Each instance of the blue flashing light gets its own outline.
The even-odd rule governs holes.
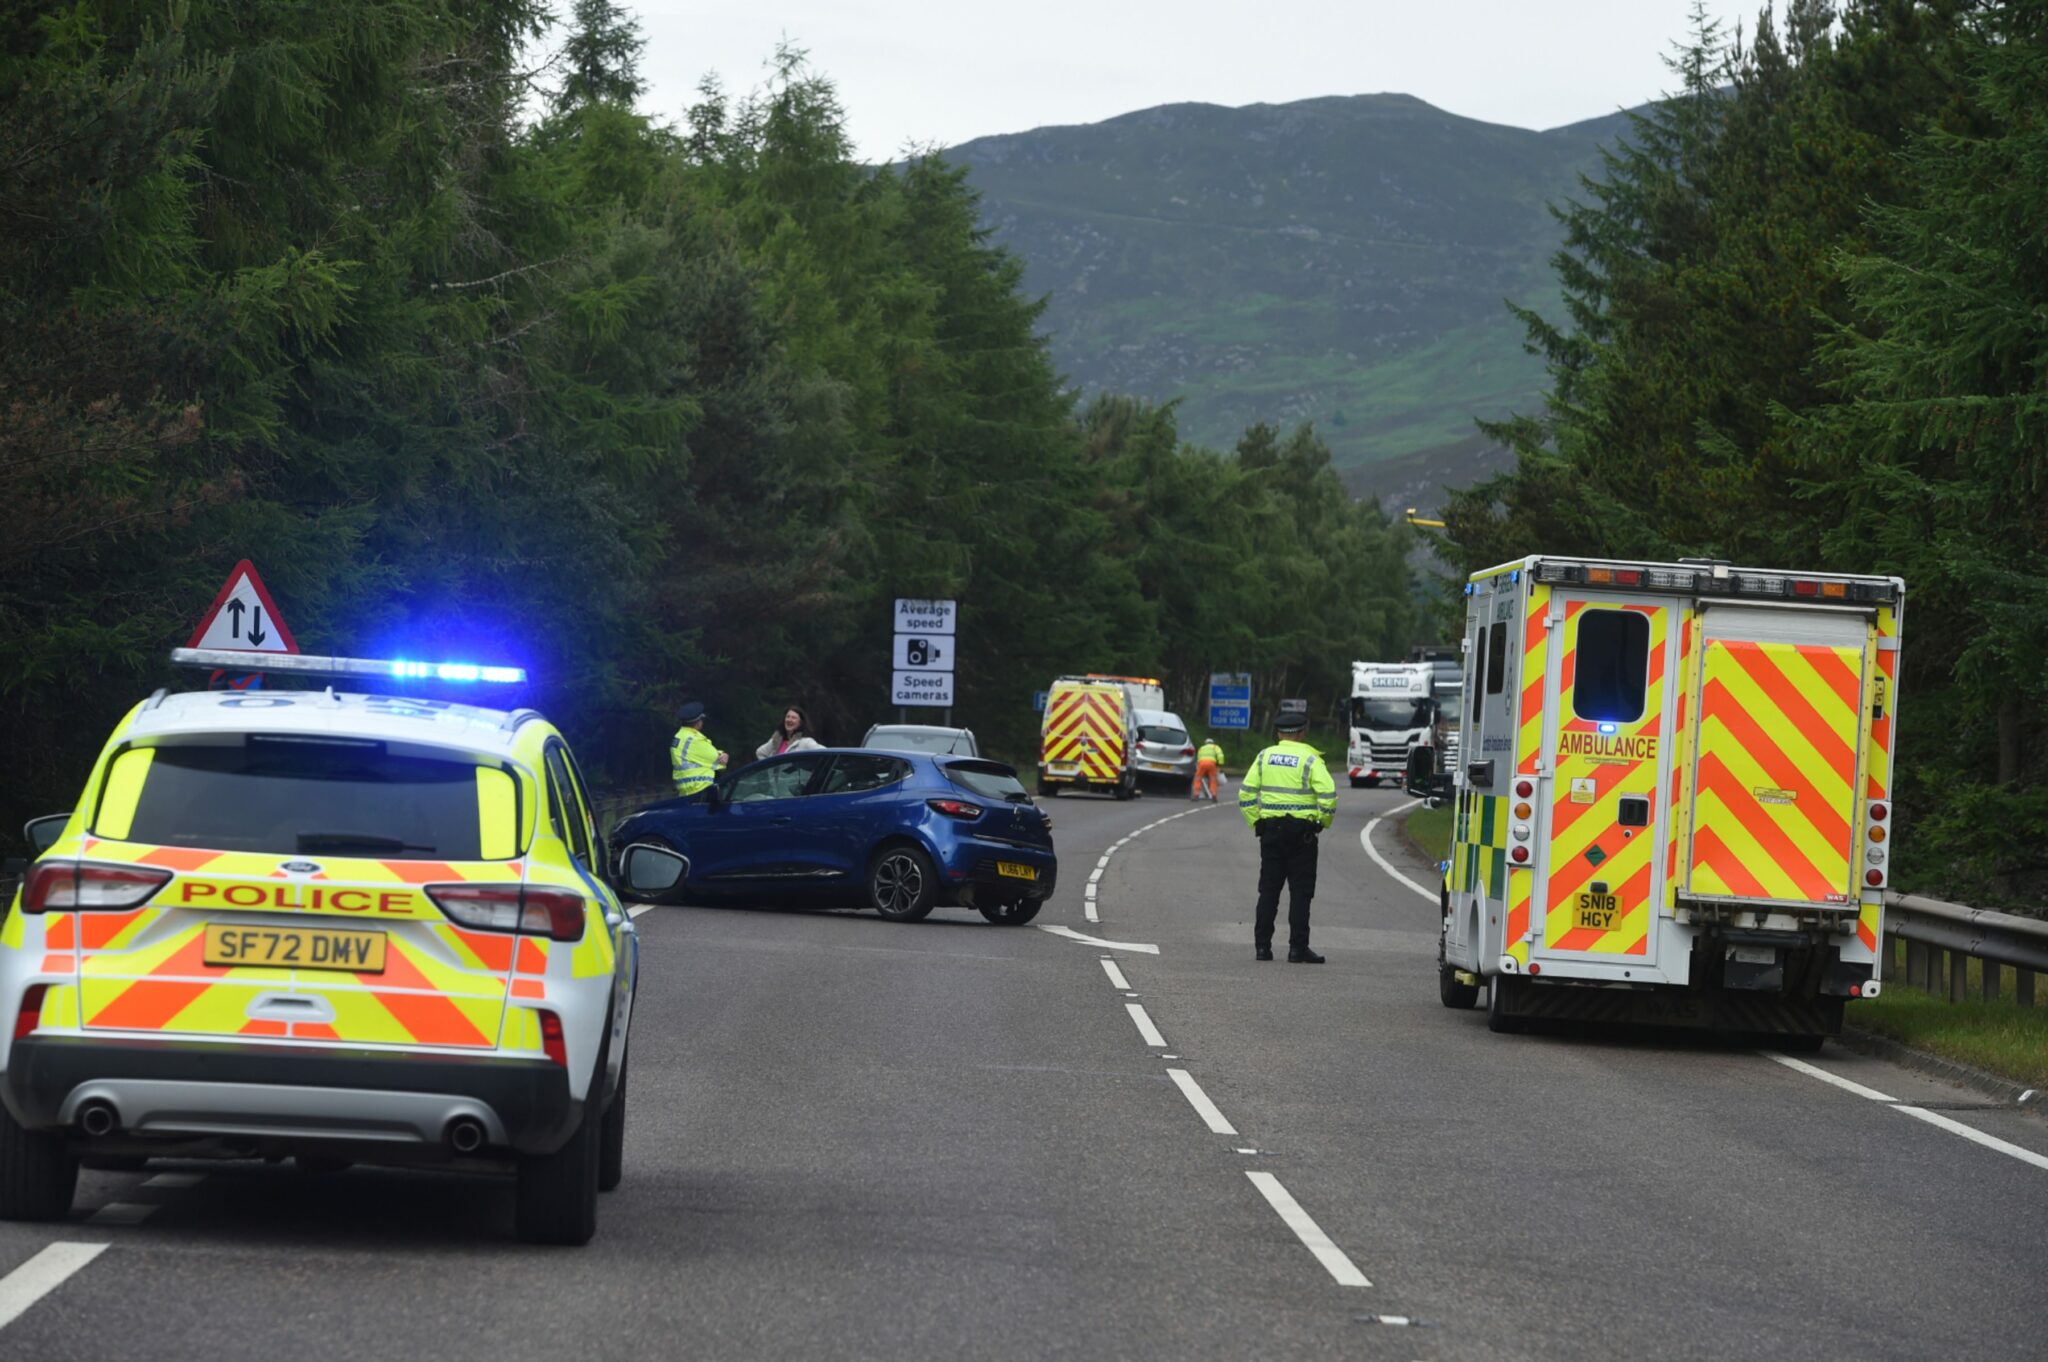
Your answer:
[[[465,683],[477,682],[507,684],[523,683],[527,678],[524,668],[501,666],[486,666],[473,663],[455,662],[432,663],[395,660],[389,664],[392,677],[397,679],[420,680],[435,680]]]
[[[1618,728],[1615,723],[1607,722],[1598,723],[1598,732],[1605,734],[1611,734],[1617,732]]]

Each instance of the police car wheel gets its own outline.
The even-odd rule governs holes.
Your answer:
[[[899,845],[884,847],[872,857],[868,874],[869,904],[885,919],[898,922],[918,921],[929,915],[935,905],[938,884],[936,871],[928,857],[918,848]]]
[[[516,1164],[515,1225],[519,1237],[527,1242],[580,1247],[594,1237],[602,1159],[604,1115],[595,1100],[586,1100],[581,1121],[567,1142],[552,1154],[519,1156]],[[604,1040],[592,1071],[591,1094],[599,1094],[608,1063],[611,1017],[607,1013]]]
[[[629,1068],[627,1064],[622,1064],[616,1093],[604,1116],[600,1142],[597,1187],[601,1193],[616,1189],[623,1177],[623,1150],[626,1116]]]
[[[22,1221],[51,1221],[65,1218],[70,1213],[79,1171],[79,1159],[68,1150],[64,1134],[29,1130],[22,1127],[4,1107],[0,1105],[0,1219]]]

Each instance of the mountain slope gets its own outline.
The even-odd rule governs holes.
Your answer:
[[[977,139],[949,151],[984,196],[984,219],[1027,264],[1027,288],[1050,296],[1046,322],[1058,360],[1077,387],[1183,399],[1182,428],[1191,438],[1226,445],[1252,420],[1316,421],[1354,486],[1395,497],[1431,491],[1446,457],[1462,480],[1496,461],[1472,429],[1473,418],[1533,408],[1542,377],[1502,299],[1547,305],[1556,295],[1547,264],[1559,233],[1544,204],[1577,191],[1577,176],[1625,123],[1619,115],[1542,133],[1463,119],[1405,95],[1366,95],[1232,109],[1202,104],[1164,105],[1095,124]]]

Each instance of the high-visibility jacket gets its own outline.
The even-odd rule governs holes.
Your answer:
[[[1198,762],[1212,762],[1220,768],[1224,761],[1224,751],[1214,740],[1208,740],[1200,748],[1197,755]]]
[[[1284,739],[1260,752],[1250,765],[1239,787],[1240,812],[1254,830],[1261,821],[1276,818],[1299,818],[1327,827],[1333,822],[1336,805],[1336,787],[1325,763],[1314,748],[1293,739]]]
[[[678,794],[687,796],[701,792],[711,784],[716,774],[717,750],[714,743],[699,729],[685,726],[677,731],[671,743],[671,772]]]

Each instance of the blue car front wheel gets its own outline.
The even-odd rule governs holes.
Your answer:
[[[936,900],[938,881],[936,872],[929,858],[920,849],[905,845],[882,847],[871,860],[868,877],[869,902],[881,916],[891,921],[908,922],[920,920],[931,912]]]

